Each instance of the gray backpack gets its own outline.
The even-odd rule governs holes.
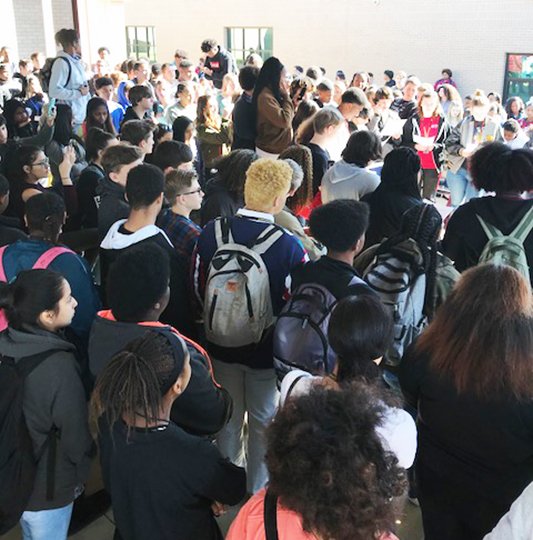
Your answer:
[[[426,275],[422,272],[423,256],[415,240],[409,238],[396,245],[387,252],[377,255],[374,261],[367,269],[364,276],[365,281],[379,296],[384,304],[391,312],[394,324],[394,342],[387,352],[384,359],[386,365],[395,366],[399,364],[406,349],[420,333],[427,324],[427,319],[424,313],[424,306],[426,290]]]
[[[258,237],[248,245],[236,243],[233,238],[228,217],[215,220],[215,232],[217,249],[210,263],[206,285],[203,316],[206,338],[209,342],[222,347],[235,348],[258,343],[266,330],[274,324],[275,320],[273,313],[268,271],[261,256],[278,240],[283,236],[284,230],[274,224],[266,227]]]
[[[533,207],[531,207],[514,230],[508,235],[504,235],[493,225],[484,221],[478,214],[477,217],[488,239],[480,257],[479,263],[490,263],[498,265],[507,265],[512,267],[519,271],[526,279],[530,284],[530,276],[529,267],[525,250],[523,244],[533,228]]]

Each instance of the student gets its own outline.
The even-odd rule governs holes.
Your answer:
[[[108,77],[101,77],[96,79],[94,85],[97,96],[103,99],[106,103],[116,132],[120,132],[120,127],[124,117],[125,110],[120,104],[113,100],[114,90],[113,80]]]
[[[291,187],[286,204],[282,211],[275,216],[275,223],[283,228],[298,238],[307,252],[311,260],[316,260],[323,254],[324,250],[321,244],[306,234],[301,222],[297,215],[299,211],[310,203],[312,191],[311,181],[305,182],[305,175],[301,166],[294,160],[290,158],[279,157],[290,166],[292,170]],[[285,152],[299,147],[290,146]]]
[[[74,499],[81,493],[88,476],[94,449],[88,426],[86,398],[73,345],[62,338],[61,331],[72,322],[77,304],[67,281],[56,271],[42,269],[23,271],[10,283],[0,283],[0,307],[5,310],[9,326],[0,336],[0,355],[14,359],[17,364],[32,355],[39,355],[42,359],[24,381],[22,410],[36,456],[36,474],[33,489],[20,520],[23,538],[50,538],[66,540],[71,516]],[[55,454],[55,462],[50,460]]]
[[[10,185],[6,177],[0,174],[0,246],[2,246],[16,242],[18,240],[26,238],[26,236],[21,228],[21,222],[18,218],[5,216],[3,214],[7,208],[9,203]]]
[[[502,137],[500,125],[488,118],[489,100],[481,90],[476,90],[471,102],[471,114],[465,117],[455,129],[451,130],[445,142],[446,156],[448,171],[446,177],[451,197],[451,206],[457,207],[464,202],[478,196],[478,192],[473,183],[467,168],[468,160],[483,142],[501,141]]]
[[[31,198],[26,204],[25,219],[29,234],[29,238],[22,239],[8,246],[3,253],[2,262],[7,281],[15,277],[20,271],[32,268],[37,261],[45,252],[58,245],[62,247],[59,243],[59,239],[65,219],[65,207],[61,198],[53,193],[43,193]],[[47,267],[58,272],[68,281],[73,293],[80,304],[69,328],[82,343],[86,343],[92,322],[97,311],[100,307],[100,302],[88,264],[84,259],[69,250],[55,257]]]
[[[205,185],[205,194],[200,212],[200,223],[202,227],[210,221],[219,217],[233,217],[239,209],[244,207],[244,187],[247,171],[250,166],[257,158],[257,154],[251,150],[240,149],[234,151],[222,158],[217,163],[217,174]]]
[[[361,131],[352,134],[342,154],[342,159],[331,167],[323,176],[321,187],[321,196],[324,203],[337,199],[350,199],[359,200],[365,195],[374,191],[380,183],[378,175],[374,172],[366,169],[370,162],[381,158],[381,141],[377,135],[368,131]]]
[[[50,98],[58,99],[58,103],[67,104],[72,110],[73,127],[74,133],[80,129],[86,115],[86,107],[90,97],[90,91],[84,65],[81,58],[80,38],[76,30],[63,28],[55,34],[55,40],[62,48],[52,66],[48,92]]]
[[[133,168],[142,163],[143,156],[141,151],[138,147],[122,143],[106,149],[102,154],[101,163],[106,176],[100,180],[96,188],[96,193],[99,198],[97,206],[98,230],[100,239],[104,237],[113,223],[128,216],[129,212],[129,205],[125,198],[125,190],[128,173]]]
[[[470,171],[473,179],[474,186],[487,192],[493,192],[496,196],[487,196],[472,200],[456,210],[450,218],[442,244],[443,252],[454,261],[456,268],[461,272],[470,267],[477,265],[488,239],[479,219],[497,229],[504,235],[509,235],[533,207],[533,199],[522,198],[523,193],[533,190],[533,151],[524,149],[512,150],[501,143],[493,143],[479,149],[471,159]],[[533,268],[533,235],[530,231],[523,243],[529,265]],[[533,228],[533,217],[529,221]]]
[[[34,122],[33,123],[27,109],[26,103],[18,99],[13,98],[8,100],[4,105],[3,112],[6,124],[9,139],[27,139],[36,135],[37,135],[37,128]],[[47,116],[48,124],[51,128],[54,124],[55,118],[55,111],[49,116]]]
[[[255,150],[255,137],[256,133],[255,118],[253,103],[253,95],[255,86],[260,70],[256,67],[246,65],[239,72],[239,83],[243,91],[241,95],[235,104],[232,114],[233,129],[234,133],[233,139],[232,150],[241,149],[246,149]]]
[[[354,123],[365,107],[370,107],[367,99],[363,91],[357,88],[348,88],[342,95],[341,102],[338,108],[345,121],[336,132],[336,137],[331,140],[327,149],[330,154],[332,161],[336,162],[341,159],[342,152],[346,146],[351,134],[355,128]]]
[[[171,127],[175,119],[181,116],[185,116],[189,118],[193,121],[196,119],[196,109],[194,105],[194,98],[193,100],[194,91],[193,84],[189,82],[180,82],[177,86],[175,94],[176,102],[168,106],[165,110],[165,122]]]
[[[395,88],[396,86],[396,82],[394,79],[394,72],[391,70],[385,70],[384,73],[384,80],[385,86],[391,88]]]
[[[97,97],[92,97],[87,104],[87,113],[83,127],[83,136],[86,141],[88,132],[93,126],[113,135],[116,134],[107,104],[103,98]]]
[[[361,199],[369,205],[370,217],[368,229],[366,233],[365,248],[378,244],[384,239],[396,235],[400,229],[401,220],[404,213],[412,207],[422,203],[422,199],[419,188],[420,162],[420,157],[412,148],[403,147],[392,150],[385,158],[381,173],[380,183],[376,190]]]
[[[74,156],[75,158],[69,173],[72,182],[76,182],[82,170],[87,166],[85,146],[81,137],[77,135],[73,129],[73,124],[72,109],[67,105],[63,104],[56,105],[57,111],[52,140],[44,148],[46,154],[50,162],[50,168],[53,178],[52,184],[58,192],[62,192],[64,184],[59,167],[67,151],[74,150]]]
[[[293,293],[301,284],[315,283],[325,287],[337,299],[356,294],[373,294],[366,283],[359,277],[353,266],[353,261],[356,255],[361,252],[365,242],[365,232],[368,226],[369,213],[367,205],[353,200],[345,200],[339,199],[314,209],[310,215],[309,224],[311,236],[325,246],[328,253],[315,261],[311,261],[295,269],[292,274],[291,287]]]
[[[193,156],[191,148],[185,143],[172,140],[168,141],[164,141],[158,144],[153,154],[152,163],[161,169],[165,174],[170,171],[175,170],[180,170],[185,171],[193,169]]]
[[[415,78],[408,78],[402,91],[402,96],[394,100],[391,106],[391,110],[397,112],[401,120],[405,120],[411,117],[416,111],[416,103],[415,98],[418,86],[420,85],[420,81]]]
[[[194,64],[189,60],[184,58],[176,64],[178,69],[177,68],[178,74],[178,82],[187,82],[195,80]]]
[[[384,157],[396,146],[400,143],[401,133],[400,119],[397,113],[391,109],[394,97],[392,90],[388,86],[384,86],[377,89],[371,100],[373,115],[368,124],[368,129],[376,133],[381,139],[383,149],[382,153]],[[387,129],[387,125],[392,125],[398,125],[397,133],[387,133],[382,136],[382,132]]]
[[[192,323],[192,318],[187,290],[188,268],[185,260],[177,255],[171,242],[166,234],[155,223],[163,204],[164,176],[161,170],[152,165],[142,164],[131,169],[128,174],[125,193],[130,206],[129,218],[116,221],[111,227],[100,245],[100,253],[102,284],[104,288],[109,270],[113,262],[124,250],[133,245],[144,243],[153,243],[158,245],[168,253],[170,258],[171,274],[170,282],[171,292],[170,302],[162,317],[163,322],[171,324],[186,335],[194,337],[195,333]]]
[[[138,147],[144,157],[152,153],[154,145],[154,133],[155,127],[151,122],[144,120],[132,120],[123,123],[120,135],[120,140]]]
[[[234,411],[229,423],[217,437],[220,451],[234,462],[243,462],[242,432],[245,412],[248,412],[248,492],[253,493],[265,485],[267,478],[266,468],[263,462],[264,451],[263,430],[273,415],[276,404],[276,381],[272,361],[272,333],[267,330],[275,322],[262,319],[266,331],[258,342],[232,346],[218,345],[208,338],[207,346],[214,359],[215,374],[220,383],[229,391],[234,403]],[[283,162],[269,159],[259,159],[252,164],[247,171],[244,191],[245,207],[227,222],[234,240],[239,245],[254,243],[265,230],[274,230],[278,239],[260,256],[267,270],[273,317],[281,311],[287,291],[286,286],[287,277],[294,268],[307,260],[306,253],[297,239],[282,230],[271,229],[275,215],[282,210],[289,192],[292,173],[290,166]],[[209,267],[217,248],[216,230],[224,222],[214,221],[207,224],[200,235],[195,252],[193,275],[195,292],[199,301],[204,304]],[[212,331],[215,317],[220,315],[213,313],[205,327]],[[234,343],[243,343],[242,328],[241,334],[230,336]]]
[[[287,79],[288,75],[285,68],[277,58],[272,57],[266,60],[259,73],[255,86],[252,100],[256,117],[256,151],[260,157],[270,157],[275,159],[291,143],[293,134],[292,125],[295,108],[302,99],[301,93],[297,93],[292,99],[289,95],[289,84]]]
[[[317,538],[334,538],[338,540],[398,540],[394,534],[387,532],[394,530],[399,508],[393,499],[401,495],[406,485],[406,476],[378,433],[388,413],[387,398],[377,389],[358,383],[339,391],[320,387],[315,388],[308,394],[295,397],[280,409],[267,431],[267,460],[270,477],[268,488],[257,493],[245,504],[232,524],[226,540],[253,540],[265,538],[265,515],[275,523],[279,540],[309,540]]]
[[[451,70],[447,68],[446,68],[441,71],[442,78],[436,81],[434,85],[434,90],[437,91],[442,85],[447,84],[452,86],[455,87],[457,86],[455,82],[452,78],[453,75]]]
[[[241,90],[237,76],[233,73],[227,73],[223,78],[222,87],[216,95],[216,98],[218,106],[218,111],[222,118],[230,119],[231,117],[234,105],[234,101],[240,94]]]
[[[206,55],[206,57],[202,71],[209,82],[211,81],[216,89],[221,90],[223,78],[227,73],[236,73],[237,69],[237,64],[232,54],[220,46],[216,40],[212,39],[207,39],[202,42],[201,47],[202,52]]]
[[[154,101],[153,95],[150,88],[141,84],[139,84],[130,88],[128,96],[132,105],[127,108],[122,122],[122,126],[127,122],[131,120],[151,120]]]
[[[316,86],[316,92],[317,96],[314,100],[320,108],[327,106],[332,104],[333,87],[333,83],[328,79],[323,78]]]
[[[393,318],[379,298],[373,295],[365,293],[343,297],[336,305],[329,321],[327,339],[336,356],[335,365],[331,374],[322,377],[300,370],[293,370],[286,375],[281,384],[280,392],[281,396],[280,405],[284,405],[289,398],[309,392],[313,387],[322,385],[331,388],[348,388],[356,381],[375,386],[385,388],[382,371],[380,365],[382,358],[392,343],[394,329]],[[417,436],[415,422],[409,413],[397,406],[388,406],[383,423],[376,430],[385,448],[394,453],[400,467],[407,468],[413,466],[417,445],[416,440]]]
[[[313,197],[318,193],[324,175],[328,169],[331,163],[331,158],[327,149],[328,145],[335,136],[344,119],[341,113],[336,109],[332,107],[324,107],[322,110],[317,112],[312,119],[312,123],[313,135],[309,142],[306,146],[311,150],[313,167]]]
[[[106,174],[102,165],[102,156],[106,149],[119,143],[114,135],[99,128],[95,127],[89,129],[86,139],[86,154],[89,164],[81,173],[76,185],[78,200],[78,214],[79,226],[84,229],[98,228],[98,209],[100,197],[97,193],[97,187],[105,178]]]
[[[402,140],[402,145],[414,148],[420,157],[421,167],[421,177],[420,181],[423,198],[435,202],[443,156],[444,144],[449,133],[449,127],[446,122],[439,102],[438,95],[433,91],[422,93],[417,112],[408,119],[404,126]]]
[[[245,477],[244,470],[223,460],[218,449],[209,440],[188,434],[170,420],[171,405],[186,391],[191,375],[190,357],[184,342],[177,336],[172,336],[171,340],[155,332],[147,332],[113,357],[98,379],[91,403],[92,414],[98,419],[99,445],[104,482],[111,496],[118,537],[126,539],[186,539],[219,540],[222,536],[214,517],[224,504],[237,504],[245,494]],[[150,493],[151,504],[146,504],[147,489]]]
[[[196,127],[197,131],[197,138],[204,167],[205,180],[209,179],[212,175],[211,171],[217,159],[229,153],[230,147],[232,140],[232,128],[229,121],[220,117],[214,96],[206,95],[198,98],[197,119]]]
[[[531,367],[533,346],[533,308],[530,286],[521,274],[509,266],[485,264],[466,271],[427,329],[406,353],[400,366],[400,384],[408,404],[418,409],[419,441],[416,466],[417,484],[425,537],[433,539],[481,540],[495,525],[511,504],[532,480],[533,436],[529,428],[533,416]]]
[[[211,362],[207,353],[198,345],[182,335],[174,328],[159,322],[160,314],[166,309],[169,299],[169,281],[170,273],[169,258],[163,249],[152,243],[142,243],[128,249],[117,258],[108,276],[107,289],[110,309],[98,313],[92,328],[88,348],[90,370],[94,376],[99,376],[114,355],[119,352],[131,341],[141,336],[150,328],[164,335],[173,334],[185,340],[191,357],[191,382],[183,396],[173,407],[171,415],[172,420],[189,433],[207,436],[213,436],[224,426],[231,414],[231,399],[226,391],[216,383],[213,377]]]
[[[40,148],[32,145],[22,145],[15,150],[7,175],[12,187],[12,191],[8,210],[8,214],[17,217],[22,220],[24,216],[24,205],[33,196],[52,190],[58,192],[64,199],[68,214],[75,215],[78,207],[77,194],[70,176],[70,172],[75,160],[75,151],[71,148],[67,149],[59,166],[59,172],[61,179],[61,190],[56,186],[49,188],[43,186],[39,181],[48,177],[50,171],[49,166],[49,160]]]
[[[502,128],[503,140],[506,145],[513,150],[527,147],[530,143],[530,139],[526,133],[522,129],[519,122],[517,120],[511,119],[503,123]]]
[[[203,229],[190,219],[190,212],[201,209],[203,193],[198,181],[198,177],[193,170],[172,170],[166,173],[164,192],[166,201],[170,204],[170,208],[165,209],[158,218],[157,224],[168,236],[178,254],[186,259],[190,260],[198,237]]]
[[[508,119],[513,119],[519,121],[523,120],[523,115],[525,108],[524,103],[521,98],[516,96],[511,96],[513,97],[508,98],[505,106],[505,110]]]

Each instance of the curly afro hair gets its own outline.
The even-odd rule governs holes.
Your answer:
[[[278,412],[273,422],[267,429],[267,464],[270,476],[269,490],[278,497],[281,504],[301,516],[304,530],[324,539],[347,540],[367,540],[375,537],[378,531],[392,530],[399,510],[393,498],[402,494],[406,486],[405,471],[398,466],[396,457],[384,448],[376,429],[382,422],[387,409],[385,402],[388,398],[377,387],[356,383],[343,389],[335,390],[316,387],[308,394],[290,398]]]

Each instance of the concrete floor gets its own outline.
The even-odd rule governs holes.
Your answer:
[[[73,540],[112,540],[114,532],[113,517],[111,510],[107,514],[98,519],[81,531],[70,537]],[[399,534],[400,540],[423,540],[421,521],[420,509],[407,501],[405,509],[405,514],[399,529]],[[229,510],[227,514],[219,519],[220,526],[225,534],[240,507],[235,507]],[[1,536],[1,540],[20,540],[23,536],[18,528],[13,530],[9,533]]]

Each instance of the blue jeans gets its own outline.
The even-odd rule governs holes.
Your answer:
[[[463,166],[455,173],[448,171],[446,176],[446,180],[449,190],[450,188],[451,202],[451,206],[455,208],[459,206],[464,202],[467,202],[471,199],[479,196],[479,191],[474,186],[467,170]]]
[[[273,369],[253,369],[238,363],[230,364],[212,359],[215,377],[218,383],[228,391],[233,400],[233,413],[228,423],[216,437],[217,445],[223,456],[228,458],[235,464],[241,466],[246,465],[248,492],[253,494],[261,489],[266,485],[268,478],[268,473],[264,459],[266,451],[264,436],[264,429],[270,422],[276,411],[279,400],[279,395],[276,384],[276,376]],[[245,413],[247,413],[248,425],[247,445],[244,440],[244,425]]]
[[[50,510],[32,511],[24,511],[21,517],[20,523],[23,533],[23,540],[66,540],[73,507],[73,503],[64,507]]]

